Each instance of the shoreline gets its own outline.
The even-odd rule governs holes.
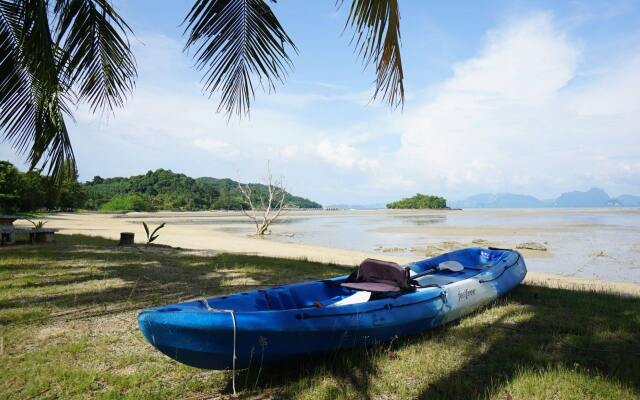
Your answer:
[[[291,243],[231,234],[226,232],[209,229],[203,224],[173,224],[169,221],[167,227],[160,231],[160,236],[155,243],[190,250],[205,250],[222,253],[231,253],[255,255],[278,258],[297,259],[345,265],[358,265],[365,257],[382,258],[402,264],[425,258],[418,256],[399,256],[297,243]],[[148,222],[173,217],[194,219],[216,217],[225,222],[242,218],[239,212],[188,212],[184,213],[174,212],[112,214],[98,213],[67,213],[51,214],[46,218],[49,222],[49,227],[58,228],[62,234],[78,234],[104,237],[109,239],[118,240],[121,232],[133,232],[136,236],[136,243],[145,243],[145,234],[141,223],[143,219]],[[640,296],[640,284],[616,281],[571,277],[540,272],[529,271],[524,282],[552,287],[581,288],[591,290],[617,293],[636,296]],[[28,227],[27,221],[18,221],[15,226]],[[305,210],[304,215],[288,215],[287,218],[309,216]],[[330,215],[335,215],[333,210]]]

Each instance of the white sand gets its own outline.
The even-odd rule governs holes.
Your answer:
[[[387,260],[403,263],[417,260],[419,258],[394,256],[324,247],[295,243],[286,243],[210,230],[205,224],[182,225],[178,224],[173,225],[169,224],[161,231],[157,243],[188,249],[205,250],[297,259],[306,259],[311,261],[326,262],[348,265],[356,265],[366,257],[383,258]],[[191,220],[214,216],[230,223],[242,217],[237,213],[223,212],[181,213],[162,212],[156,213],[105,214],[101,213],[65,213],[50,215],[47,227],[60,229],[61,234],[79,234],[118,239],[121,232],[133,232],[138,243],[145,243],[145,234],[142,224],[142,219],[155,225],[157,221],[171,221],[172,217],[187,218]],[[640,295],[640,285],[631,283],[602,281],[569,277],[533,272],[529,272],[525,281],[555,287],[583,288],[594,290],[608,291],[634,295]],[[337,215],[332,212],[313,211],[291,215],[287,218],[314,215]],[[15,225],[29,227],[28,221],[17,221]],[[477,232],[472,233],[482,237],[482,228]]]

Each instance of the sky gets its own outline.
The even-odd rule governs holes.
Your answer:
[[[405,73],[406,103],[401,110],[371,100],[375,70],[363,66],[350,45],[351,32],[344,29],[348,3],[338,9],[334,0],[281,0],[271,6],[299,50],[286,83],[270,94],[257,91],[250,117],[241,120],[216,113],[217,100],[202,92],[201,73],[194,68],[192,54],[185,53],[182,21],[192,2],[184,0],[116,0],[114,4],[136,33],[131,40],[140,76],[124,107],[108,115],[95,115],[80,105],[69,124],[81,179],[136,175],[161,167],[192,176],[228,177],[253,182],[263,180],[268,160],[274,175],[283,176],[288,190],[326,205],[338,203],[359,204],[382,203],[419,192],[459,199],[478,193],[522,193],[550,199],[563,192],[600,187],[613,196],[626,193],[640,196],[640,1],[474,1],[434,2],[407,0],[400,1],[403,64]],[[0,159],[7,159],[24,168],[23,159],[6,144],[0,144]]]

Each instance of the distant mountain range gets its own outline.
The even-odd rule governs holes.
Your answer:
[[[640,207],[640,196],[628,195],[622,195],[615,198],[610,197],[604,190],[597,188],[593,188],[587,191],[576,191],[566,192],[554,199],[541,199],[528,195],[505,193],[500,193],[496,194],[490,193],[480,194],[469,197],[463,200],[453,201],[449,201],[448,205],[453,208],[530,208],[553,207]]]

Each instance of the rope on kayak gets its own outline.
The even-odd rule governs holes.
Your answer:
[[[206,299],[202,299],[201,301],[205,306],[208,311],[226,313],[230,314],[232,320],[233,330],[233,343],[232,366],[232,385],[233,395],[237,396],[235,380],[236,376],[236,354],[237,332],[237,326],[235,314],[234,310],[228,309],[219,309],[211,307]]]
[[[236,322],[235,314],[233,310],[227,310],[231,316],[233,324],[233,348],[232,371],[232,387],[234,396],[237,395],[236,390],[235,382],[236,374],[236,337],[237,333]]]

